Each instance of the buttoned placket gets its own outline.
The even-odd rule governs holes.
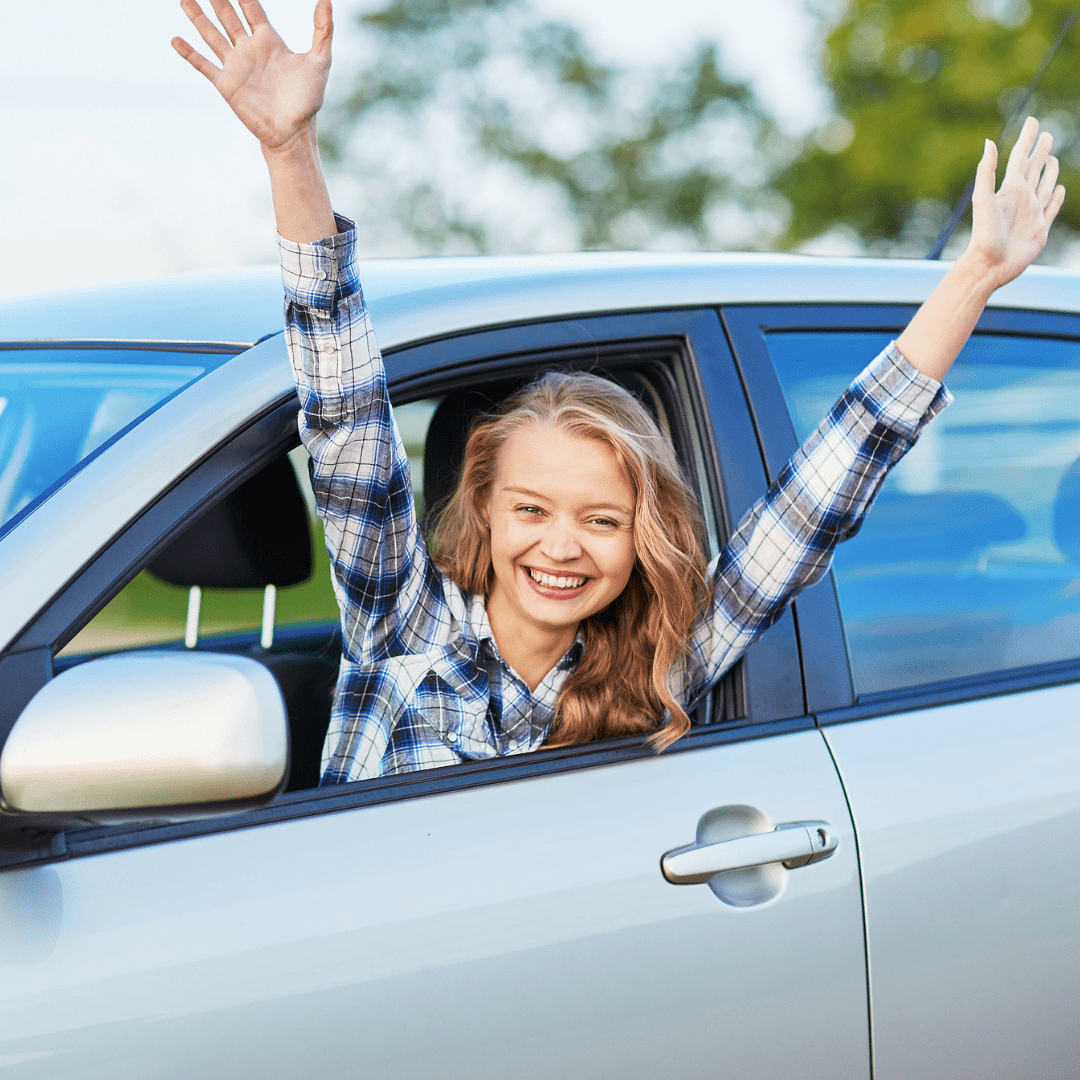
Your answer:
[[[474,622],[479,621],[481,625],[473,628],[481,634],[480,648],[488,668],[492,696],[498,695],[500,707],[494,734],[503,754],[514,754],[534,750],[541,745],[555,717],[555,704],[563,682],[576,665],[584,641],[580,636],[533,692],[501,655],[490,631],[484,611],[478,620],[475,608],[472,614]]]

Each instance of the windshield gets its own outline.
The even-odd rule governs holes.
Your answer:
[[[0,536],[125,429],[139,421],[169,397],[229,357],[225,355],[133,349],[49,348],[0,351]]]

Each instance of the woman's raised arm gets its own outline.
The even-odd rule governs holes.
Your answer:
[[[1010,155],[1002,185],[995,191],[997,147],[987,139],[977,171],[972,200],[973,221],[972,236],[966,249],[914,317],[897,342],[900,352],[922,373],[941,381],[965,344],[993,291],[1019,275],[1042,252],[1051,226],[1063,202],[1066,190],[1057,184],[1058,162],[1050,153],[1053,139],[1047,131],[1040,135],[1038,122],[1029,116]]]
[[[194,0],[181,0],[181,7],[205,43],[221,63],[218,67],[178,36],[171,41],[175,50],[214,85],[231,109],[259,141],[269,169],[278,231],[286,239],[306,244],[335,234],[337,229],[318,154],[315,117],[322,104],[331,63],[332,13],[330,0],[319,0],[315,8],[312,48],[306,53],[295,53],[288,49],[269,21],[258,0],[238,0],[243,21],[229,0],[210,0],[221,26],[220,30]]]
[[[1042,250],[1065,193],[1056,183],[1059,165],[1050,154],[1052,139],[1029,118],[1012,153],[1001,188],[995,193],[996,148],[988,141],[977,174],[973,200],[973,233],[968,247],[925,302],[897,342],[891,345],[859,376],[781,472],[764,497],[745,514],[713,568],[714,604],[694,628],[678,691],[687,702],[714,683],[756,637],[777,618],[791,599],[826,572],[837,544],[855,534],[889,470],[915,442],[923,428],[951,399],[940,381],[967,340],[993,291],[1021,273]]]

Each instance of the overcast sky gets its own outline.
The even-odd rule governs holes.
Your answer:
[[[0,295],[274,260],[274,229],[264,167],[256,145],[204,80],[184,64],[168,45],[173,34],[192,35],[177,0],[39,0],[5,7],[0,49],[0,116],[7,143],[0,174],[0,241],[7,256],[0,265]],[[666,0],[659,19],[655,0],[534,0],[537,6],[582,27],[603,59],[655,65],[685,54],[693,42],[707,37],[719,43],[730,72],[750,79],[787,128],[801,131],[824,121],[829,101],[814,75],[814,24],[801,0]],[[263,0],[266,10],[292,48],[307,47],[314,0]],[[349,32],[350,14],[379,5],[368,0],[337,0],[336,72],[342,78],[359,47]]]

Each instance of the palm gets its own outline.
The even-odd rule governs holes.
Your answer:
[[[308,125],[322,104],[330,63],[330,35],[329,5],[321,0],[316,10],[315,40],[309,53],[295,53],[288,49],[266,18],[257,0],[240,0],[251,31],[243,26],[228,0],[211,0],[228,38],[207,17],[193,0],[183,0],[182,7],[203,39],[222,63],[219,69],[180,39],[173,40],[178,52],[210,80],[246,127],[269,149],[280,147]]]
[[[217,87],[222,96],[249,130],[264,144],[275,146],[284,142],[313,117],[322,104],[327,72],[305,54],[296,54],[287,49],[275,32],[270,30],[264,33],[257,32],[234,48],[224,63]]]

